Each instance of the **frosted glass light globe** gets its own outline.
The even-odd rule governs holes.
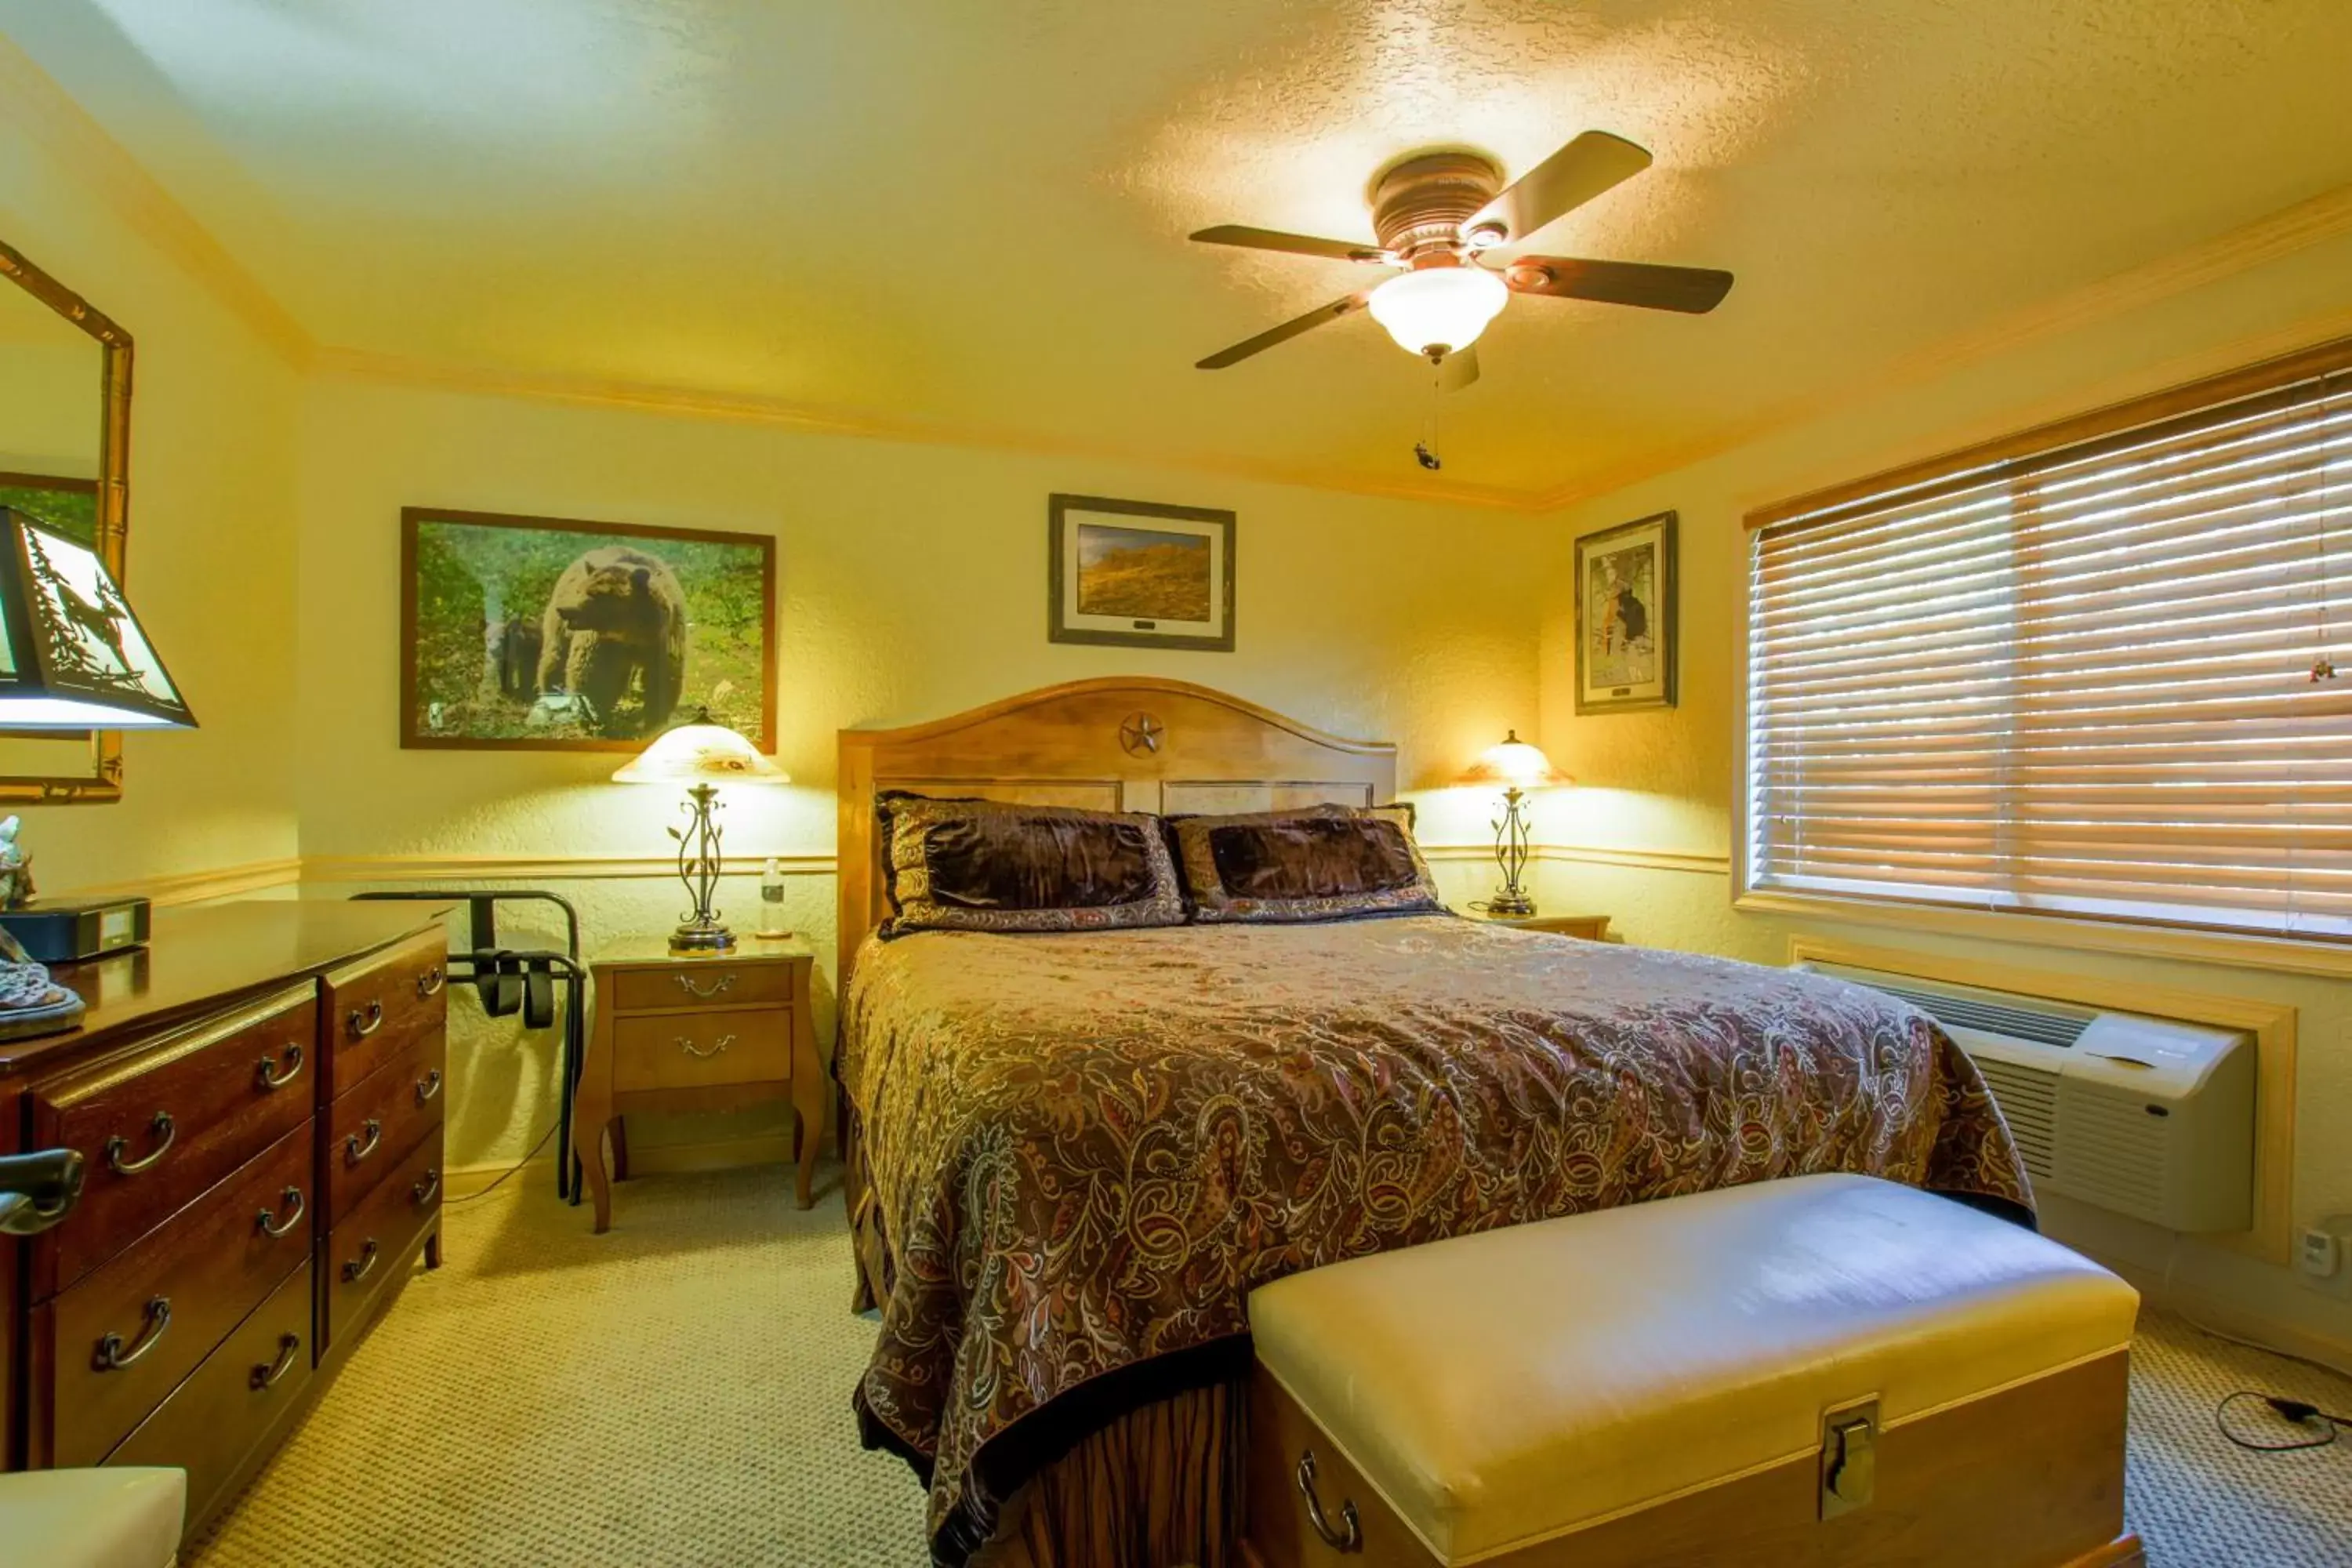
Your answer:
[[[1414,353],[1453,353],[1471,344],[1507,301],[1509,289],[1496,275],[1475,265],[1423,268],[1400,275],[1375,288],[1368,302],[1370,312],[1399,345]]]

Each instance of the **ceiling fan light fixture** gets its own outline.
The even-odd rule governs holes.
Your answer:
[[[1512,295],[1501,279],[1482,267],[1429,267],[1399,275],[1373,289],[1370,303],[1373,320],[1379,322],[1406,353],[1438,357],[1471,346]]]

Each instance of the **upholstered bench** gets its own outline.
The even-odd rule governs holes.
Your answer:
[[[1488,1564],[1508,1568],[1908,1564],[1922,1568],[2052,1568],[2138,1563],[2138,1544],[2122,1527],[2127,1356],[2138,1297],[2107,1270],[2023,1228],[1945,1198],[1862,1176],[1822,1175],[1745,1186],[1467,1236],[1299,1274],[1254,1292],[1248,1309],[1256,1348],[1246,1519],[1247,1551],[1263,1568]]]

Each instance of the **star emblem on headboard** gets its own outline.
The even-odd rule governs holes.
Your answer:
[[[1165,731],[1164,724],[1149,712],[1138,711],[1128,716],[1119,726],[1119,740],[1123,749],[1132,756],[1157,752]]]

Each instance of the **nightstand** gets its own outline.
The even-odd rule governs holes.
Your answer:
[[[1523,917],[1506,917],[1476,916],[1489,923],[1516,929],[1568,935],[1598,942],[1608,941],[1609,916],[1590,914],[1538,915]]]
[[[720,1111],[773,1100],[787,1100],[794,1110],[798,1207],[811,1207],[814,1165],[822,1142],[825,1089],[809,1005],[813,951],[803,941],[758,942],[749,939],[731,952],[673,954],[662,935],[624,938],[591,958],[595,1009],[574,1110],[574,1143],[593,1197],[595,1232],[609,1228],[612,1179],[627,1174],[626,1136],[617,1119],[632,1112]],[[607,1128],[613,1132],[614,1162],[606,1166]]]

